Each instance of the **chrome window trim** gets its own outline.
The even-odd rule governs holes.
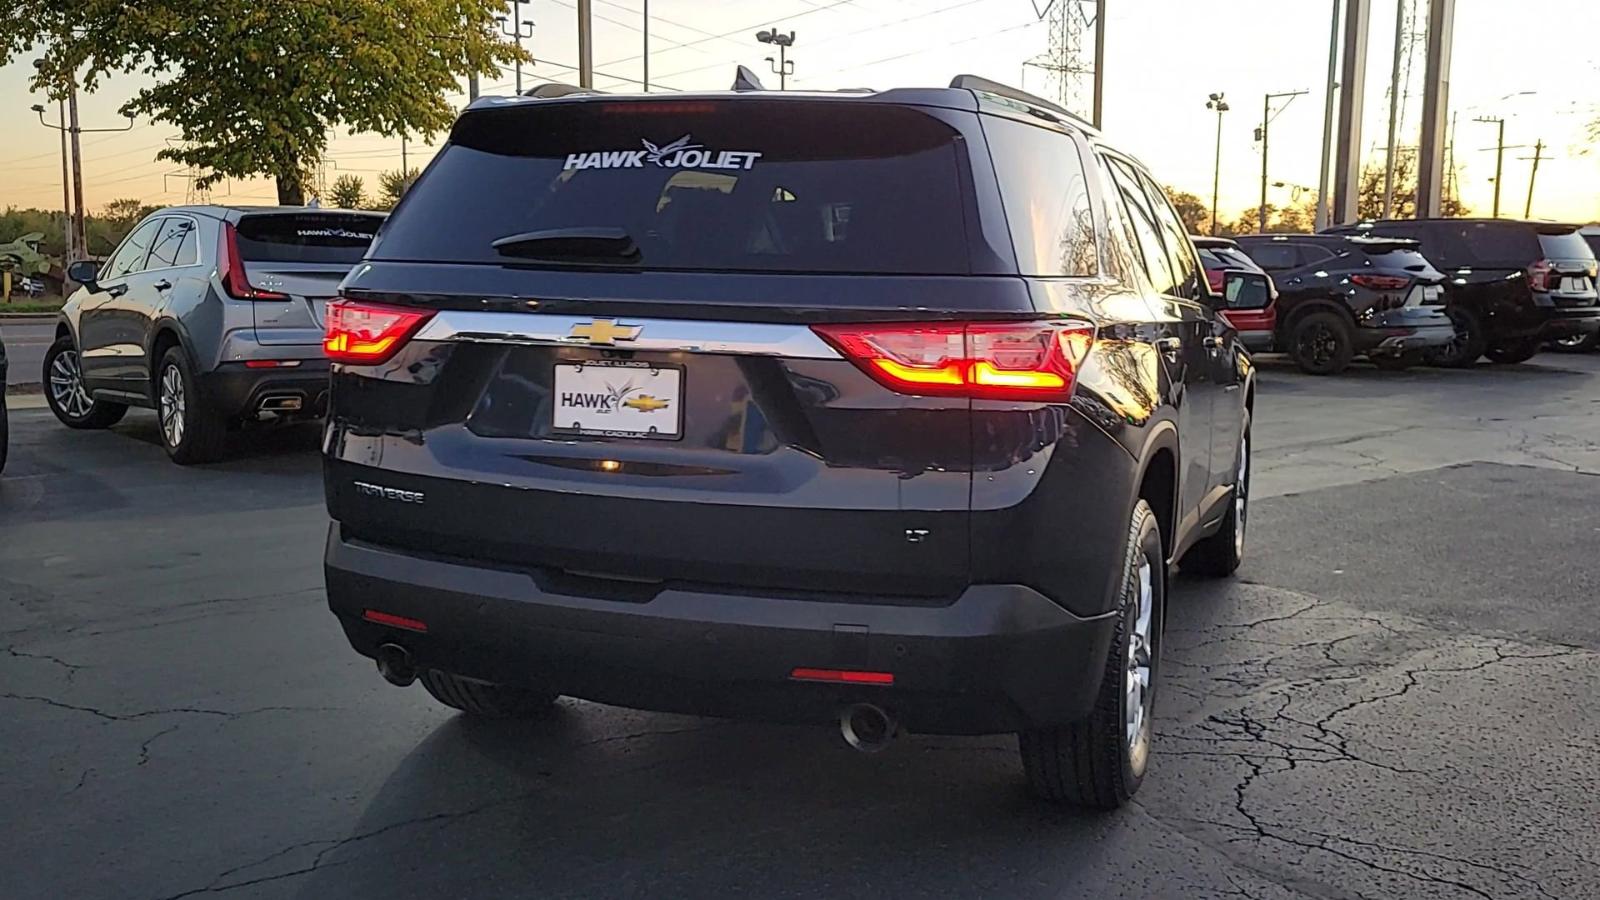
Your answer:
[[[657,352],[679,352],[766,356],[801,359],[842,359],[839,353],[806,325],[624,317],[615,317],[616,324],[641,328],[638,338],[609,345],[595,345],[585,340],[567,337],[575,326],[613,317],[447,310],[438,313],[417,333],[415,340],[517,344],[522,345],[560,345]]]

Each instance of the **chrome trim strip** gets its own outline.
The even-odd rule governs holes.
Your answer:
[[[804,325],[622,317],[615,320],[619,326],[635,326],[641,329],[637,339],[604,345],[605,349],[749,355],[807,359],[841,359],[839,352]],[[548,345],[595,346],[586,341],[567,337],[575,326],[594,322],[597,317],[547,314],[445,310],[434,316],[416,336],[416,340]]]

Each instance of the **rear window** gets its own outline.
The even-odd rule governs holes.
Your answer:
[[[866,103],[741,100],[716,101],[589,101],[480,110],[462,117],[448,143],[408,195],[374,250],[374,259],[500,263],[509,261],[490,245],[512,235],[603,232],[630,238],[638,253],[616,264],[642,269],[822,273],[962,274],[970,270],[964,230],[964,172],[956,131],[918,110]],[[563,265],[553,242],[536,255],[512,260],[530,265]]]
[[[290,214],[244,216],[236,226],[240,253],[245,261],[271,262],[339,263],[353,265],[362,259],[383,220],[379,217],[345,214],[298,213]]]
[[[1594,253],[1582,235],[1575,231],[1562,234],[1539,234],[1538,239],[1544,258],[1555,260],[1587,260],[1593,257]]]
[[[1583,238],[1597,258],[1600,258],[1600,234],[1585,234]]]

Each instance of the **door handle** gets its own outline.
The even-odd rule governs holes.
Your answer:
[[[128,287],[125,283],[107,287],[106,286],[105,291],[109,297],[115,298],[123,295],[128,291]]]
[[[1182,340],[1176,337],[1164,337],[1156,340],[1155,343],[1156,348],[1161,352],[1168,355],[1175,355],[1182,349]]]
[[[153,287],[159,291],[166,291],[172,288],[171,282],[165,279],[163,279],[154,283]]]
[[[1210,349],[1221,349],[1224,345],[1224,341],[1221,337],[1215,336],[1207,336],[1203,338],[1203,347]]]

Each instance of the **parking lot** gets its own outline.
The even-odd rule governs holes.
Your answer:
[[[297,897],[876,896],[1371,898],[1600,897],[1600,580],[1600,356],[1541,355],[1523,366],[1383,373],[1361,363],[1338,379],[1312,379],[1268,358],[1259,381],[1251,552],[1236,582],[1176,581],[1160,692],[1155,763],[1134,805],[1109,816],[1045,808],[1027,795],[1012,739],[907,738],[876,757],[849,751],[833,730],[738,724],[564,702],[552,720],[503,726],[466,721],[413,689],[393,689],[347,647],[322,597],[321,549],[326,527],[315,428],[282,431],[234,449],[224,463],[182,470],[164,457],[152,413],[135,412],[109,432],[68,432],[34,401],[12,409],[12,459],[0,486],[0,775],[11,804],[0,827],[0,893],[8,897]]]

